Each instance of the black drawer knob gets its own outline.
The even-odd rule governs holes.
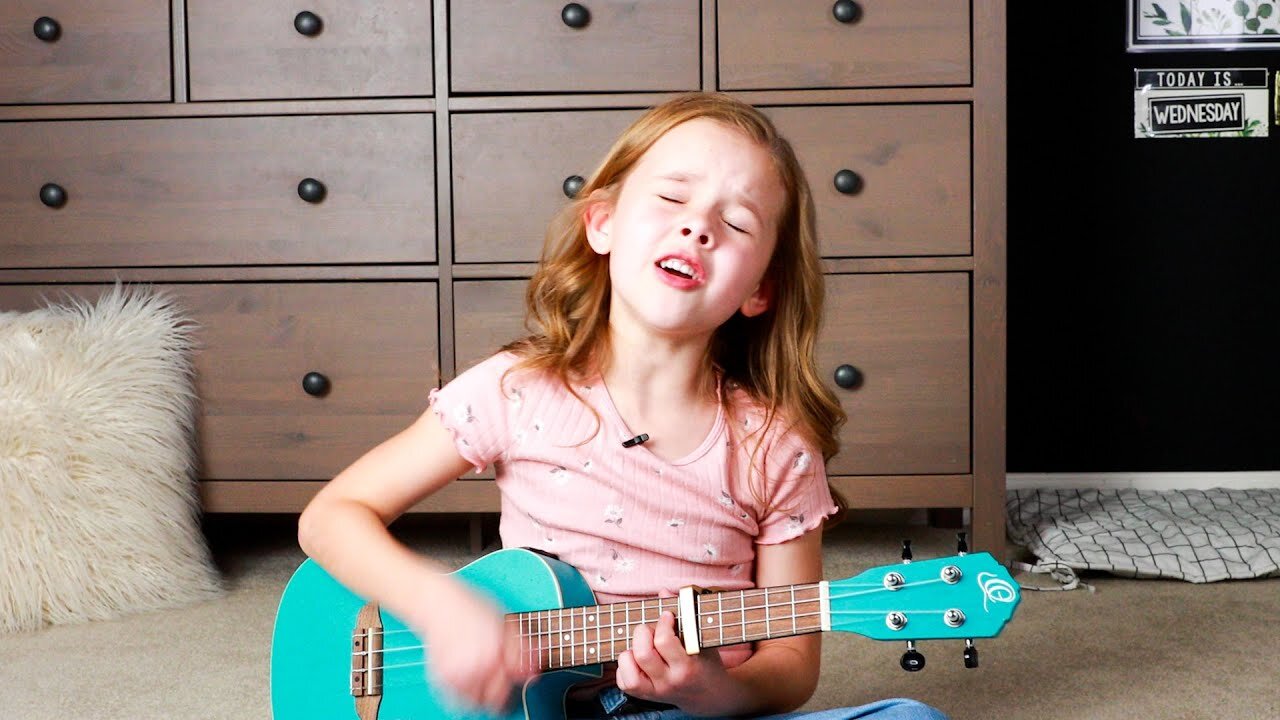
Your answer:
[[[308,394],[315,397],[322,397],[330,391],[331,384],[328,378],[321,373],[313,371],[307,373],[302,380],[302,386],[304,391]]]
[[[570,28],[579,29],[586,27],[590,21],[590,12],[586,7],[578,3],[569,3],[562,8],[561,17],[563,22]]]
[[[313,178],[305,178],[299,184],[297,190],[299,197],[305,201],[313,204],[320,203],[325,197],[327,193],[327,189],[323,183]]]
[[[842,364],[835,370],[834,377],[834,381],[839,387],[847,389],[852,389],[861,385],[863,378],[862,372],[850,364]]]
[[[59,23],[52,18],[44,16],[37,19],[34,24],[33,29],[35,36],[39,39],[46,42],[54,42],[58,40],[61,34],[61,28]]]
[[[562,186],[562,190],[566,197],[572,199],[576,198],[578,194],[582,189],[585,184],[585,179],[578,175],[571,175],[564,180]]]
[[[862,16],[862,10],[859,4],[851,0],[838,0],[834,4],[832,10],[833,15],[837,21],[847,24],[853,24],[858,22]]]
[[[294,23],[295,29],[301,34],[308,37],[313,37],[319,35],[323,28],[323,22],[321,18],[313,12],[307,11],[302,11],[295,16]]]
[[[856,172],[846,169],[842,169],[835,174],[834,179],[834,185],[837,191],[843,194],[850,195],[855,195],[861,192],[864,187],[864,182],[861,176]]]
[[[48,207],[53,208],[60,208],[66,204],[68,197],[66,190],[56,183],[46,183],[40,188],[39,195],[41,202]]]

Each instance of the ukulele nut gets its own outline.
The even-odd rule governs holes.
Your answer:
[[[941,572],[941,579],[948,584],[955,584],[961,579],[962,573],[960,569],[953,565],[948,565],[943,568]]]
[[[965,620],[965,615],[960,609],[949,609],[944,614],[944,623],[950,627],[957,628],[964,624]]]
[[[906,583],[904,578],[899,572],[891,572],[885,575],[883,582],[885,588],[892,591],[895,591],[901,588]]]
[[[894,631],[901,630],[905,627],[908,621],[906,616],[900,612],[895,611],[887,614],[885,621],[887,626]]]

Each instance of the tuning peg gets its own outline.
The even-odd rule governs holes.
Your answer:
[[[913,556],[911,549],[911,540],[905,538],[902,543],[903,547],[901,556],[903,563],[911,563]]]
[[[965,532],[957,532],[957,538],[958,542],[957,549],[957,554],[962,556],[968,554],[968,545]]]
[[[963,653],[964,667],[970,669],[977,668],[979,664],[978,659],[978,653],[972,639],[966,639],[966,645]]]
[[[902,656],[900,660],[900,666],[905,670],[909,672],[915,672],[924,668],[925,664],[925,657],[915,647],[914,641],[907,641],[907,650]]]

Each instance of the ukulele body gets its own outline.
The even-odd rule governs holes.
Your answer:
[[[381,672],[381,691],[358,698],[353,693],[353,674],[371,676],[372,672],[353,673],[353,634],[368,603],[340,584],[311,559],[306,561],[295,571],[282,596],[272,641],[270,686],[273,720],[443,720],[450,717],[466,720],[558,720],[564,717],[564,696],[571,686],[601,676],[600,664],[544,673],[525,685],[507,715],[469,712],[428,681],[430,665],[449,661],[449,657],[433,657],[420,638],[389,612],[379,612],[384,637],[381,653],[368,656],[387,668]],[[576,569],[567,564],[525,549],[503,549],[485,556],[451,574],[491,599],[505,613],[595,605],[593,593]]]

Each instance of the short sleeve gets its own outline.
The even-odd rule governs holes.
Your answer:
[[[512,402],[503,389],[503,376],[514,363],[512,355],[503,353],[491,357],[467,370],[441,388],[431,390],[429,397],[429,406],[453,436],[459,454],[480,473],[500,458],[510,444],[510,415]]]
[[[822,455],[809,444],[801,442],[794,436],[788,436],[775,444],[766,459],[766,487],[768,491],[768,504],[758,523],[757,544],[778,544],[798,537],[822,525],[826,517],[837,511],[828,483]]]

